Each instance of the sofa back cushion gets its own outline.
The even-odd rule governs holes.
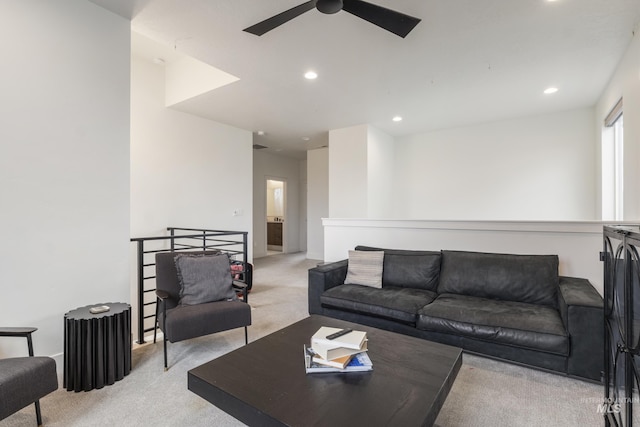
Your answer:
[[[358,246],[354,249],[358,251],[384,251],[384,257],[382,279],[382,287],[390,286],[421,289],[432,291],[436,291],[440,272],[441,252],[429,251],[405,250],[385,249],[363,246]]]
[[[452,251],[442,251],[442,263],[438,293],[450,293],[544,305],[557,307],[557,295],[559,283],[557,255],[521,255]]]

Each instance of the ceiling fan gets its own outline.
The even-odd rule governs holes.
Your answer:
[[[417,18],[360,0],[311,0],[290,9],[247,28],[244,31],[260,36],[314,8],[325,14],[333,14],[343,10],[395,34],[403,38],[422,20]]]

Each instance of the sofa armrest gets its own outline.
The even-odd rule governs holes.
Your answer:
[[[575,375],[601,381],[604,364],[604,303],[602,298],[589,281],[585,279],[560,276],[558,300],[560,313],[565,327],[570,337],[570,353],[566,372],[571,375]]]
[[[309,270],[308,275],[308,305],[310,314],[322,314],[320,298],[324,291],[331,288],[343,284],[347,274],[348,264],[348,260],[343,260],[318,266]]]

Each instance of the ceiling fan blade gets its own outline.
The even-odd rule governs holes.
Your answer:
[[[361,18],[371,23],[389,31],[403,38],[422,20],[417,18],[360,0],[343,0],[343,10]]]
[[[317,0],[311,0],[265,20],[259,23],[244,29],[243,31],[260,36],[291,20],[312,9],[315,7]]]

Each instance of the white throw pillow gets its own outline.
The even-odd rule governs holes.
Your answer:
[[[382,278],[384,255],[384,251],[361,251],[349,250],[348,270],[344,284],[355,284],[378,288],[382,288]]]

